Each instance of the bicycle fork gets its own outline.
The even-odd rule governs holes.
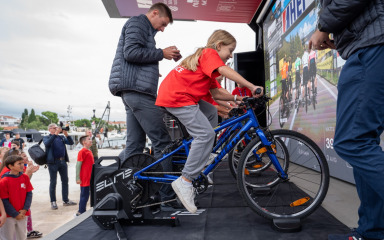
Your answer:
[[[260,156],[260,154],[266,153],[274,166],[278,172],[279,177],[284,180],[288,179],[288,175],[285,172],[278,160],[276,154],[276,145],[272,143],[274,142],[272,141],[268,141],[268,140],[264,133],[260,128],[256,130],[258,137],[259,135],[261,142],[265,146],[257,150],[255,149],[254,148],[253,153],[257,160],[257,162],[261,162],[262,160]]]

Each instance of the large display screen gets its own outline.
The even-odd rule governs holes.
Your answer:
[[[320,8],[316,0],[277,0],[263,23],[263,34],[265,65],[266,91],[273,100],[270,106],[270,113],[271,129],[277,129],[281,128],[294,130],[302,133],[314,140],[323,151],[329,164],[331,176],[354,183],[352,167],[338,156],[333,148],[336,118],[337,84],[340,72],[345,62],[335,50],[308,51],[308,41],[316,29],[318,14]],[[383,134],[381,143],[383,148]]]

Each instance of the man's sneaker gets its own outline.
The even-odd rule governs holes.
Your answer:
[[[41,238],[43,234],[38,231],[32,231],[27,233],[27,237],[28,239],[37,238]]]
[[[328,235],[328,240],[365,240],[361,235],[354,230],[350,233],[346,234],[332,234]]]
[[[53,202],[51,202],[51,209],[53,210],[57,210],[58,208],[58,207],[55,201]]]
[[[77,203],[70,200],[68,200],[68,201],[63,203],[63,206],[68,206],[77,205]]]
[[[162,203],[160,206],[161,211],[166,212],[170,212],[181,211],[186,210],[184,206],[177,201],[171,201],[173,202]]]
[[[78,212],[74,214],[74,217],[77,217],[81,215],[83,213]]]
[[[195,190],[192,186],[188,186],[182,183],[182,178],[181,176],[176,180],[171,183],[173,189],[184,206],[190,213],[196,213],[197,209],[197,208],[194,203],[195,194]]]

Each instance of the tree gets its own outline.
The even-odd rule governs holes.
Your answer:
[[[31,113],[28,118],[28,123],[32,123],[32,122],[36,121],[36,117],[34,109],[33,110],[32,108]]]
[[[52,112],[48,111],[44,111],[46,112],[42,112],[42,115],[48,119],[50,123],[58,123],[59,120],[58,117],[57,113]]]
[[[91,123],[90,120],[86,119],[78,119],[80,120],[76,120],[74,123],[75,126],[78,127],[86,127],[90,128],[91,127]]]
[[[24,127],[25,124],[28,123],[28,111],[26,108],[22,114],[22,116],[20,124],[20,128]]]
[[[46,126],[48,126],[51,122],[50,120],[42,116],[38,115],[36,115],[36,121],[38,121],[42,123]]]
[[[47,126],[43,123],[39,121],[35,120],[37,121],[34,121],[30,123],[26,123],[24,127],[28,129],[44,130],[47,130]]]

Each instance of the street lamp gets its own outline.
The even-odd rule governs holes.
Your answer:
[[[95,113],[96,109],[93,109],[93,118],[95,118]]]

